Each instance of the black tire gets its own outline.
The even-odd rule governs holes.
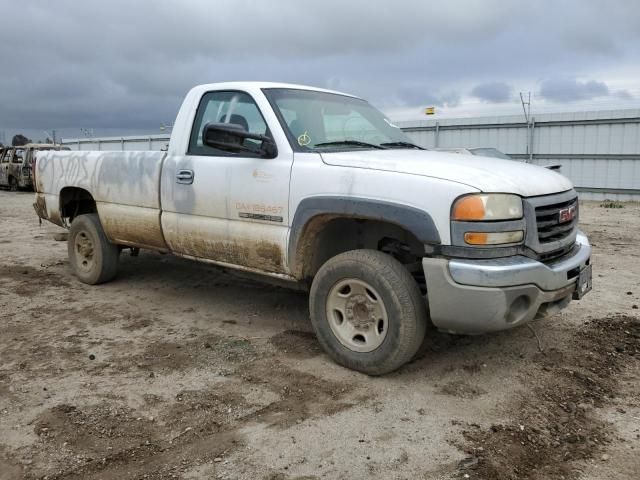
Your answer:
[[[84,214],[76,217],[71,224],[68,241],[68,255],[72,270],[78,279],[84,283],[93,285],[108,282],[116,276],[118,267],[119,251],[117,245],[110,243],[105,234],[97,214]]]
[[[406,268],[391,256],[375,250],[354,250],[333,257],[324,264],[317,273],[313,281],[310,293],[310,309],[312,324],[321,345],[331,358],[345,367],[371,375],[382,375],[395,370],[412,359],[420,347],[424,339],[427,325],[427,314],[426,301],[422,295],[417,283]],[[377,301],[377,296],[381,297],[383,309],[386,313],[386,330],[381,344],[371,351],[355,351],[347,346],[348,342],[338,339],[336,323],[351,322],[350,330],[360,317],[367,323],[376,316],[372,311],[364,309],[364,316],[359,317],[354,313],[358,307],[351,303],[351,299],[363,295],[351,295],[350,300],[345,302],[347,315],[341,321],[328,318],[333,312],[334,300],[329,300],[337,295],[342,297],[344,290],[335,290],[353,279],[354,283],[362,282],[369,285],[376,294],[372,298]],[[372,328],[361,324],[359,328]],[[353,341],[359,336],[356,331]]]
[[[13,177],[9,177],[9,190],[12,192],[17,192],[18,190],[18,184],[15,178]]]

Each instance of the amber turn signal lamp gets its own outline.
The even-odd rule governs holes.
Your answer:
[[[481,232],[468,232],[464,234],[464,239],[467,244],[474,245],[487,245],[487,233]]]
[[[453,220],[482,220],[485,216],[485,206],[482,197],[478,196],[467,196],[457,201],[453,210]]]
[[[517,231],[495,232],[466,232],[464,235],[465,242],[470,245],[496,245],[513,243],[517,243],[522,241],[524,237],[524,233],[521,229]]]

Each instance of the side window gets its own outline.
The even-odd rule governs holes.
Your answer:
[[[191,133],[189,145],[188,154],[197,155],[228,156],[234,156],[239,155],[220,150],[204,145],[202,139],[204,126],[208,123],[230,123],[239,125],[251,133],[269,135],[266,123],[252,97],[246,93],[234,91],[220,91],[206,93],[200,101]],[[260,146],[258,141],[248,139],[244,141],[247,146],[254,145],[256,149]],[[241,156],[253,156],[249,153],[242,153]]]
[[[12,150],[8,150],[3,154],[2,158],[1,163],[8,163],[10,159],[11,151]]]
[[[14,153],[12,160],[12,163],[22,163],[24,156],[24,150],[22,149],[18,150],[15,150]]]

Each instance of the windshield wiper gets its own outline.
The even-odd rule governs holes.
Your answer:
[[[345,145],[366,147],[378,149],[385,149],[385,147],[378,145],[360,141],[356,140],[350,140],[346,140],[334,141],[315,144],[314,147],[332,146],[336,146]]]
[[[423,150],[425,150],[424,148],[409,142],[400,141],[396,141],[394,142],[388,142],[382,143],[379,145],[386,147],[405,147]]]

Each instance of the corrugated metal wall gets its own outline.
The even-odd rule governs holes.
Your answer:
[[[585,199],[640,200],[640,109],[626,110],[549,114],[536,115],[529,126],[532,137],[530,153],[527,148],[528,142],[527,125],[522,116],[483,117],[471,118],[396,122],[415,142],[427,148],[464,147],[495,147],[519,160],[541,165],[558,163],[562,165],[562,173],[570,178]]]
[[[510,155],[515,159],[541,165],[558,163],[562,165],[562,173],[570,178],[584,199],[640,200],[640,110],[624,110],[550,114],[536,115],[528,127],[522,116],[485,117],[396,122],[415,142],[427,148],[450,147],[494,147]],[[170,140],[168,135],[142,136],[63,140],[63,144],[77,150],[163,150]],[[528,128],[532,135],[530,153],[527,148],[528,142]]]
[[[165,149],[169,142],[169,135],[162,134],[160,135],[132,136],[122,137],[82,138],[84,139],[64,139],[60,142],[73,150],[94,151],[137,151],[141,150],[143,151],[150,150],[159,151]]]

